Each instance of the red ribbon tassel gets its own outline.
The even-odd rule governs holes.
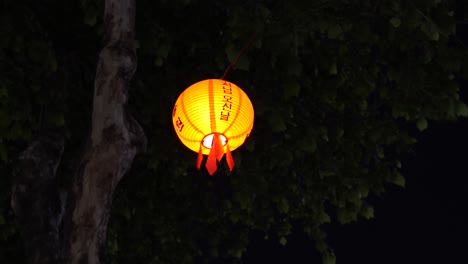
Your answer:
[[[229,167],[230,171],[232,171],[235,164],[234,160],[231,154],[231,152],[229,146],[230,145],[226,145],[226,160]]]
[[[197,161],[197,169],[200,170],[201,164],[203,159],[202,148],[202,144],[200,144],[200,145]]]
[[[219,134],[215,134],[214,136],[214,140],[212,149],[214,149],[216,158],[218,161],[222,161],[221,160],[224,155],[224,149],[223,147],[221,138]]]
[[[211,149],[206,162],[206,165],[205,165],[210,175],[211,177],[217,169],[216,160],[213,149]]]
[[[211,177],[217,169],[217,165],[216,162],[221,160],[224,154],[224,151],[220,135],[218,134],[214,134],[213,139],[213,144],[211,149],[206,163],[206,167],[210,175]]]

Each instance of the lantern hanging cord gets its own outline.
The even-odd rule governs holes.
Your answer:
[[[258,32],[254,32],[251,36],[250,38],[245,45],[240,51],[235,58],[227,68],[220,79],[223,80],[229,71],[237,62],[240,57],[250,45],[251,43],[255,37],[257,33]]]

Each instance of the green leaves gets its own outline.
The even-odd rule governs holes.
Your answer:
[[[428,38],[434,41],[438,41],[440,36],[439,31],[436,25],[431,21],[426,21],[426,22],[421,24],[421,30],[426,34]]]
[[[301,76],[302,72],[302,62],[301,64],[300,58],[291,54],[285,54],[286,57],[283,57],[282,62],[284,64],[283,67],[285,68],[285,72],[290,76],[294,76],[296,77]]]
[[[401,25],[401,21],[398,17],[394,17],[390,19],[390,23],[394,26],[393,27],[397,28]]]
[[[369,220],[370,219],[374,218],[374,210],[372,206],[365,204],[364,204],[361,206],[360,213],[364,218]]]
[[[457,114],[458,116],[467,117],[468,115],[468,107],[465,103],[459,102],[457,105],[457,110],[456,108]]]
[[[419,131],[423,131],[428,127],[428,123],[426,119],[425,118],[421,118],[417,121],[416,125],[419,130]]]
[[[337,216],[339,223],[344,224],[345,224],[356,221],[357,219],[357,210],[356,210],[353,208],[344,207],[342,208],[338,208],[337,215]]]
[[[283,94],[285,99],[289,99],[293,97],[297,97],[299,95],[301,88],[301,87],[298,81],[294,80],[290,80],[286,82],[285,82],[283,86]]]
[[[331,221],[331,219],[329,215],[322,209],[323,210],[319,210],[317,218],[317,223],[321,224],[330,223]]]
[[[337,75],[338,71],[337,72],[337,67],[336,63],[332,63],[329,70],[330,75]]]
[[[247,54],[241,54],[237,61],[233,67],[234,69],[238,69],[246,71],[248,71],[250,66],[250,63],[246,55]],[[238,49],[234,46],[232,45],[228,45],[225,50],[229,63],[234,63],[240,51],[240,49]]]
[[[306,136],[300,141],[299,142],[299,147],[303,150],[309,153],[313,153],[315,152],[317,148],[317,144],[315,140],[312,136]]]
[[[335,264],[336,262],[336,256],[332,253],[327,253],[322,256],[322,263],[325,264]]]
[[[329,39],[335,39],[339,37],[343,31],[342,27],[340,25],[336,24],[332,24],[328,29],[328,31],[327,35]]]
[[[285,246],[287,243],[287,239],[285,237],[281,237],[279,241],[279,243],[283,246]]]
[[[0,99],[4,100],[8,98],[8,91],[6,85],[2,84],[1,82],[0,84]]]
[[[405,178],[399,173],[395,173],[395,172],[389,175],[388,181],[396,185],[403,187],[405,186]]]
[[[278,132],[276,133],[283,132],[287,129],[286,122],[284,118],[280,113],[275,112],[271,114],[270,114],[268,118],[268,119],[272,132]]]
[[[289,204],[287,200],[285,200],[287,199],[283,197],[279,200],[278,204],[278,208],[281,213],[288,214],[289,210]]]

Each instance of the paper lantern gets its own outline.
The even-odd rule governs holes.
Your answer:
[[[245,140],[249,135],[252,129],[254,121],[254,112],[252,104],[248,97],[243,90],[236,85],[227,81],[219,79],[208,79],[196,83],[187,88],[179,97],[176,102],[173,110],[172,117],[174,128],[179,138],[185,146],[198,153],[197,166],[199,170],[203,159],[203,155],[208,155],[206,163],[206,168],[211,176],[217,169],[217,163],[226,153],[226,160],[231,171],[234,165],[234,161],[232,157],[231,152],[243,144]]]

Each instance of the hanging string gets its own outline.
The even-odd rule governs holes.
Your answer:
[[[249,46],[254,38],[256,36],[257,32],[254,32],[251,36],[250,38],[245,45],[240,51],[235,58],[227,68],[220,79],[222,80],[224,79],[226,75],[232,67],[233,66],[235,65],[240,57],[245,51]]]

